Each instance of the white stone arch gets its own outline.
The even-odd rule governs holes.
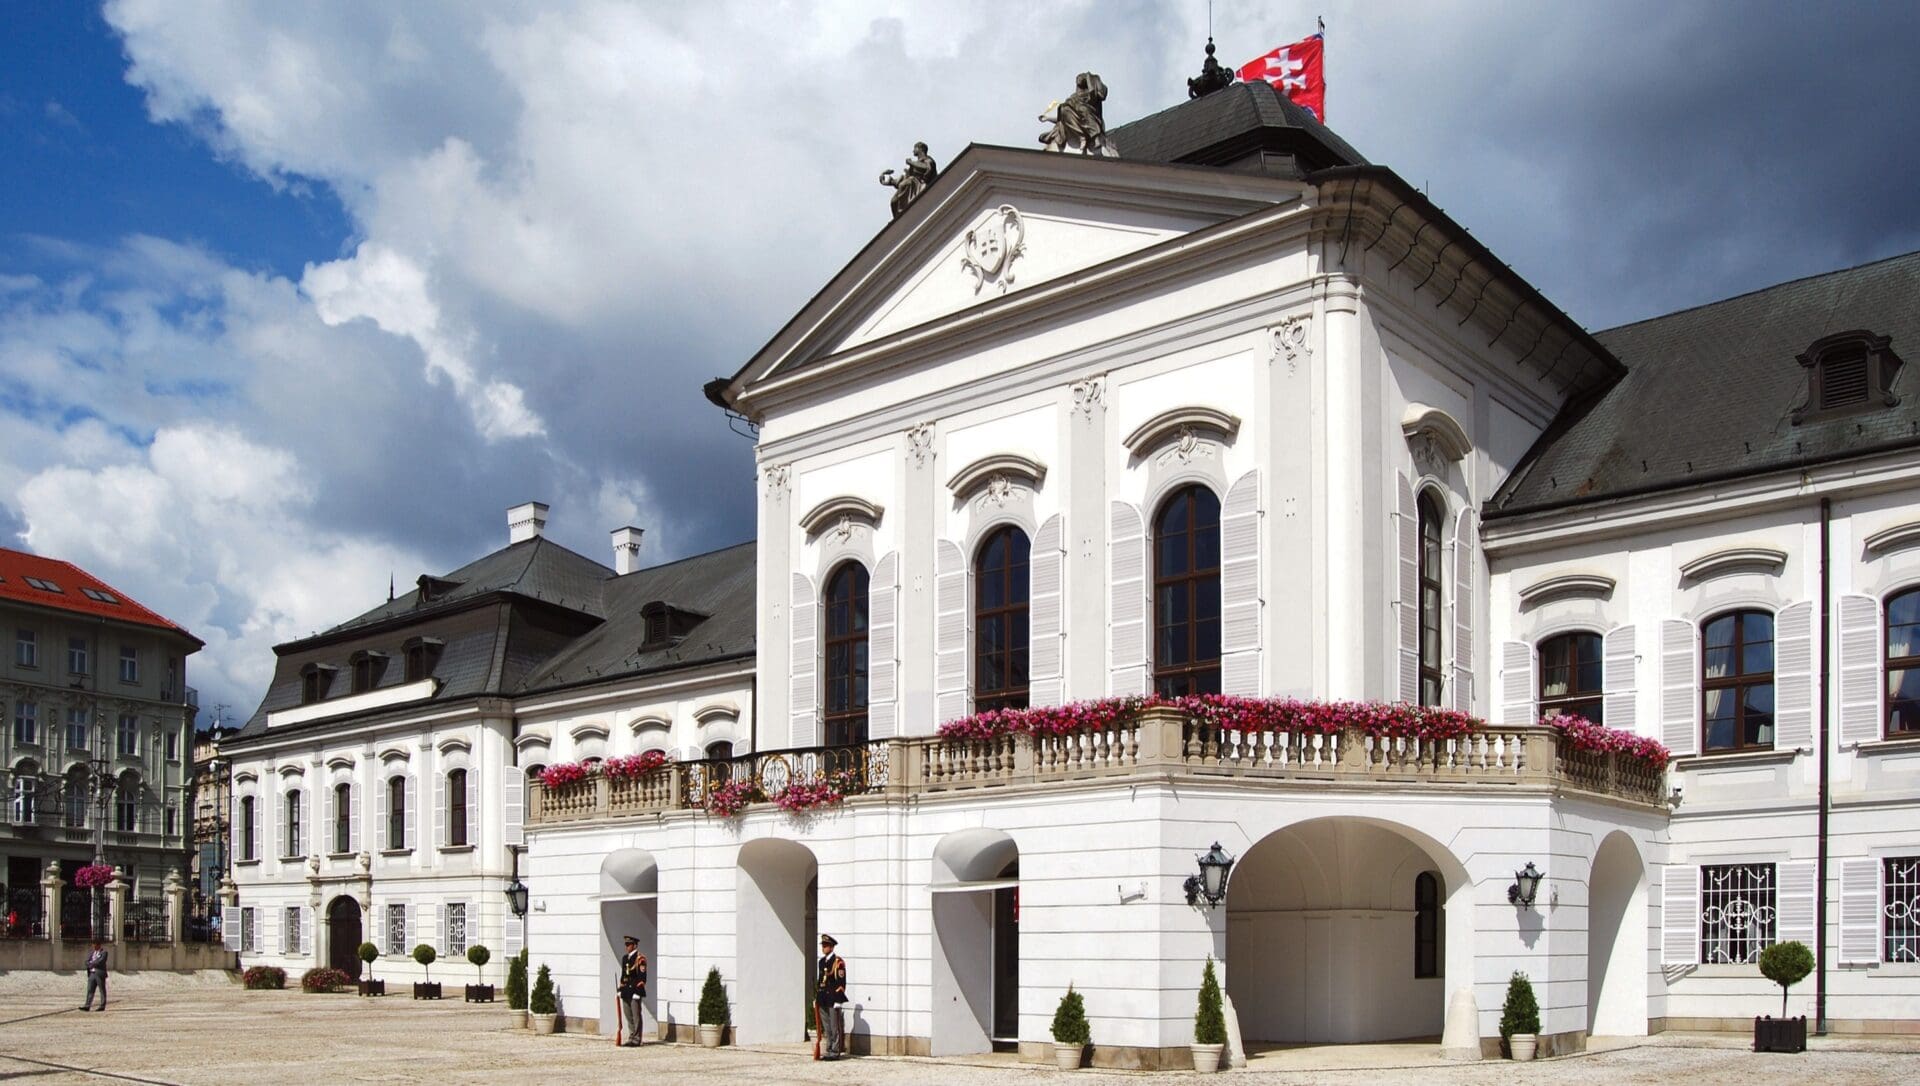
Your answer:
[[[991,1052],[995,1040],[1017,1040],[1018,1024],[1019,986],[1017,924],[1011,904],[1019,882],[1019,848],[1011,836],[994,828],[976,827],[947,833],[935,846],[931,866],[931,1054],[935,1056]],[[1011,959],[1011,974],[1004,965]]]
[[[1590,1036],[1646,1036],[1648,1021],[1648,878],[1642,857],[1628,834],[1617,829],[1603,839],[1593,858],[1588,878],[1587,939],[1587,1031]]]
[[[608,852],[600,867],[597,900],[600,914],[600,937],[597,997],[601,1033],[611,1036],[619,1025],[620,1009],[616,992],[625,937],[632,935],[641,954],[647,959],[649,977],[644,1002],[646,1023],[657,1021],[657,996],[659,969],[657,964],[659,867],[655,856],[646,850],[628,847]]]
[[[790,840],[769,838],[745,842],[739,849],[737,861],[735,919],[736,983],[734,1017],[739,1044],[804,1041],[802,1014],[806,1005],[815,939],[818,863],[810,848]]]

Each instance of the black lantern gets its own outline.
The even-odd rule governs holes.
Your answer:
[[[524,918],[528,909],[529,888],[514,875],[513,879],[504,889],[504,895],[514,916]]]
[[[1189,905],[1196,905],[1204,901],[1210,907],[1216,906],[1224,900],[1230,871],[1236,859],[1224,852],[1219,843],[1215,842],[1206,854],[1198,857],[1199,874],[1187,877],[1183,886]]]
[[[1531,907],[1535,901],[1539,885],[1543,877],[1541,873],[1530,860],[1522,870],[1515,873],[1516,882],[1510,887],[1508,895],[1510,903],[1523,907]]]

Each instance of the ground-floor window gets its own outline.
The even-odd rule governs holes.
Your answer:
[[[241,941],[243,952],[258,952],[257,936],[256,909],[252,907],[242,907],[241,912]]]
[[[386,920],[386,931],[387,953],[395,955],[403,955],[407,953],[406,940],[407,929],[406,920],[406,908],[405,904],[391,903],[387,905]]]
[[[1920,856],[1888,858],[1884,859],[1883,962],[1920,963]]]
[[[289,906],[284,909],[283,952],[288,955],[297,955],[302,953],[301,940],[301,925],[300,908],[296,906]]]
[[[1775,941],[1777,913],[1775,866],[1771,864],[1703,865],[1700,886],[1701,961],[1711,964],[1740,964],[1757,962],[1760,951]]]
[[[449,903],[445,905],[446,915],[446,952],[449,957],[464,957],[468,945],[466,903]]]

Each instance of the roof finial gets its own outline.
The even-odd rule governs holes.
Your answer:
[[[1225,89],[1235,83],[1235,75],[1233,71],[1222,66],[1215,57],[1215,45],[1210,34],[1205,49],[1206,54],[1201,74],[1188,80],[1190,99],[1198,98],[1216,91]]]

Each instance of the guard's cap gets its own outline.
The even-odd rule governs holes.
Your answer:
[[[637,940],[634,936],[628,935],[624,937],[624,943],[631,945],[637,945]]]
[[[820,943],[829,946],[837,946],[837,941],[830,935],[823,933],[820,937]]]

